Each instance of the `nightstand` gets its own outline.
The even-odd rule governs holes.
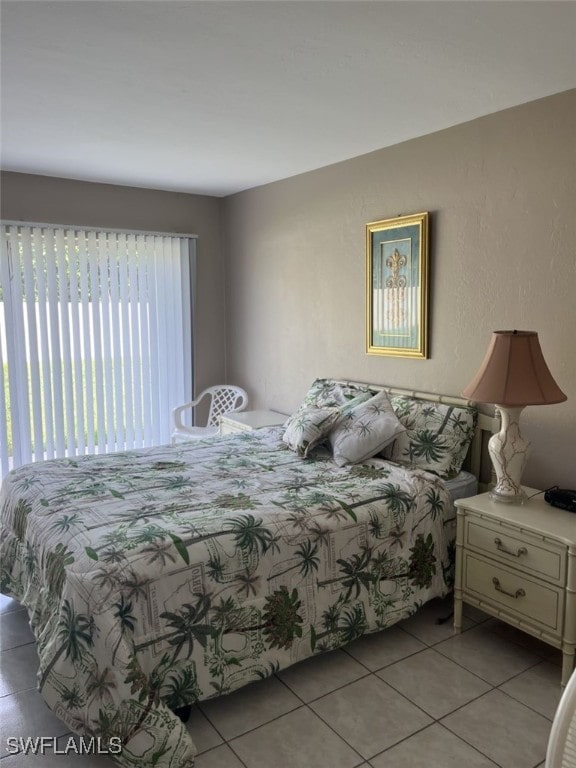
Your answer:
[[[574,667],[576,640],[576,514],[551,507],[540,495],[530,498],[522,505],[510,505],[492,501],[487,492],[473,497],[456,500],[457,518],[454,630],[460,633],[462,626],[462,606],[465,601],[563,651],[562,686],[566,684]],[[539,491],[525,487],[528,497]]]
[[[220,418],[220,434],[224,435],[242,431],[248,431],[265,427],[280,425],[286,421],[287,416],[278,412],[267,410],[255,410],[249,411],[234,412],[224,415]]]

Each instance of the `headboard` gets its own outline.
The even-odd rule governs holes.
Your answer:
[[[343,380],[334,380],[341,385],[364,386],[376,391],[384,391],[389,395],[395,395],[433,402],[462,407],[474,407],[478,413],[478,419],[476,431],[468,451],[463,468],[476,476],[478,480],[479,493],[485,491],[494,485],[495,479],[493,468],[487,449],[487,444],[490,437],[500,429],[500,419],[496,416],[486,414],[478,411],[478,404],[473,401],[453,396],[422,392],[372,383]]]

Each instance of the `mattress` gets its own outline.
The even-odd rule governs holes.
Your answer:
[[[476,495],[478,492],[478,482],[476,477],[472,474],[462,470],[456,477],[445,481],[449,493],[452,501],[463,498],[467,498]]]

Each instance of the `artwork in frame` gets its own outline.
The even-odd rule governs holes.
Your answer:
[[[368,223],[366,228],[367,290],[366,320],[367,354],[421,358],[428,357],[428,212],[421,213]]]

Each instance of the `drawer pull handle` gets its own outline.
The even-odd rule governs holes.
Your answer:
[[[494,541],[498,550],[506,554],[513,555],[511,556],[518,557],[529,554],[526,547],[521,547],[515,552],[507,548],[502,542],[500,538],[495,538]]]
[[[492,580],[496,590],[515,599],[526,596],[525,590],[521,588],[517,589],[515,593],[505,590],[501,585],[497,577],[493,577]]]

